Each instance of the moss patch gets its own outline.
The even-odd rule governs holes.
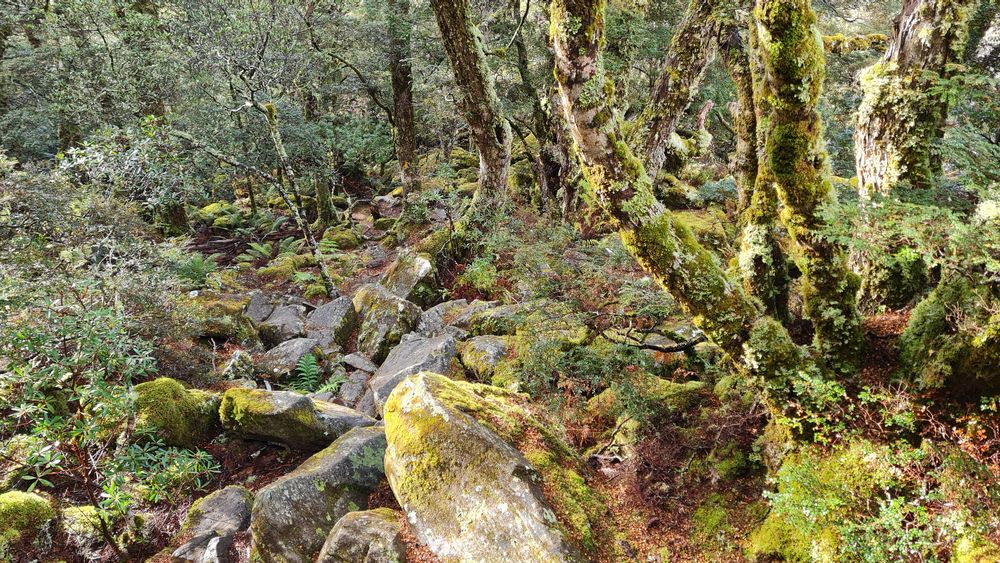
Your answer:
[[[164,377],[135,386],[137,411],[136,428],[141,431],[155,432],[169,446],[192,448],[201,442],[217,434],[219,430],[218,408],[219,398],[214,394],[195,389],[188,389],[174,379]]]

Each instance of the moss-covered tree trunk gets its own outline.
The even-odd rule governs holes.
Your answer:
[[[405,197],[417,187],[419,181],[416,160],[417,149],[414,114],[412,68],[410,63],[412,26],[410,19],[410,0],[388,0],[389,50],[390,72],[393,97],[393,115],[395,150]]]
[[[696,240],[687,226],[656,200],[651,181],[641,160],[623,140],[620,123],[612,108],[614,89],[612,81],[606,77],[602,60],[605,0],[554,0],[551,9],[551,37],[556,57],[556,75],[566,119],[577,145],[583,171],[600,203],[618,227],[625,246],[647,272],[679,302],[711,340],[719,345],[747,372],[764,377],[773,403],[779,409],[788,390],[787,378],[801,367],[801,359],[784,326],[763,314],[757,302],[727,278],[714,259]]]
[[[476,206],[491,205],[499,201],[506,190],[510,161],[511,129],[507,120],[502,114],[494,83],[486,64],[482,38],[478,28],[471,20],[469,0],[431,0],[430,4],[434,12],[443,42],[456,82],[461,92],[460,106],[469,125],[480,157],[480,170],[479,185],[474,199]]]
[[[659,75],[652,90],[650,102],[637,119],[633,136],[643,144],[643,155],[647,172],[653,177],[663,168],[671,148],[671,139],[695,94],[706,67],[711,60],[714,52],[717,23],[712,13],[714,2],[707,0],[691,0],[686,13],[673,36]]]
[[[764,146],[757,183],[758,193],[767,190],[761,183],[772,184],[782,204],[781,220],[795,246],[799,268],[803,274],[802,294],[805,314],[811,321],[815,330],[815,345],[830,370],[843,375],[853,373],[857,368],[862,345],[860,316],[856,304],[858,282],[847,266],[846,254],[840,246],[822,237],[819,232],[825,226],[820,209],[833,199],[818,104],[825,73],[824,47],[809,0],[758,0],[755,10],[756,55],[761,66],[754,65],[755,101],[758,108],[758,126],[763,134]]]
[[[883,58],[862,73],[863,99],[859,108],[855,136],[855,152],[859,194],[863,205],[868,205],[880,198],[899,196],[901,189],[927,190],[933,189],[941,172],[941,161],[934,155],[933,146],[942,136],[949,106],[945,97],[933,94],[930,89],[939,77],[949,77],[953,72],[951,65],[961,62],[967,43],[969,19],[975,5],[975,0],[906,0],[896,21],[893,35]],[[880,305],[902,307],[923,288],[923,265],[856,255],[853,262],[863,277],[861,300],[866,307],[875,308]],[[897,254],[900,248],[888,248],[889,253]],[[915,273],[917,282],[910,283]]]
[[[996,43],[989,49],[984,49],[984,52],[980,53],[980,47],[987,33],[994,25],[998,25],[998,17],[1000,17],[1000,3],[995,0],[979,0],[979,6],[970,19],[968,33],[968,39],[965,52],[966,62],[973,63],[988,68],[994,68],[1000,57],[1000,43]]]

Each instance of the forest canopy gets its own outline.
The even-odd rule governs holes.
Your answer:
[[[1000,2],[993,0],[82,0],[9,0],[0,14],[0,561],[380,562],[453,561],[1000,561]]]

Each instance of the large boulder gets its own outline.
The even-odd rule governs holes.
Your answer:
[[[293,339],[285,341],[264,353],[258,360],[256,366],[257,372],[265,375],[275,381],[280,381],[296,371],[297,366],[304,356],[311,354],[318,356],[322,355],[318,341],[311,338],[293,338]]]
[[[355,427],[370,426],[376,423],[373,419],[347,407],[323,401],[315,401],[297,393],[284,391],[267,391],[254,389],[232,388],[224,393],[220,409],[220,415],[223,427],[228,431],[240,437],[276,442],[295,449],[316,451],[325,447],[338,437]]]
[[[402,516],[397,512],[386,507],[371,510],[348,513],[340,519],[331,531],[315,563],[401,563],[405,561],[405,546],[401,538]]]
[[[392,293],[404,299],[423,305],[433,302],[440,292],[436,285],[436,269],[431,257],[425,254],[407,251],[400,253],[387,269],[379,283]]]
[[[410,334],[405,337],[390,353],[369,383],[373,393],[377,410],[381,412],[385,402],[394,388],[409,375],[423,371],[445,374],[457,371],[452,367],[457,357],[457,343],[453,337],[446,335],[430,338]]]
[[[290,339],[305,336],[305,306],[298,304],[289,304],[275,308],[268,318],[258,325],[261,338],[265,344],[272,347]]]
[[[267,319],[275,309],[276,305],[274,298],[258,290],[250,292],[249,300],[245,309],[245,314],[249,319],[255,323],[260,323]]]
[[[346,376],[347,377],[338,390],[336,395],[335,402],[355,409],[366,392],[368,382],[371,378],[372,374],[362,370],[355,370]]]
[[[220,430],[218,412],[219,398],[216,394],[196,389],[189,389],[174,379],[163,377],[151,381],[135,385],[137,415],[136,420],[136,430],[153,433],[163,440],[166,445],[187,448],[192,448],[217,434]]]
[[[385,458],[386,477],[417,538],[443,561],[576,561],[595,552],[597,544],[615,545],[601,523],[605,503],[587,485],[580,472],[584,469],[565,442],[552,432],[553,423],[544,423],[530,412],[525,397],[490,386],[453,381],[441,375],[422,372],[407,378],[394,389],[384,409],[388,445]]]
[[[368,497],[384,478],[383,463],[386,441],[381,427],[355,428],[343,435],[325,449],[311,457],[295,470],[260,490],[255,499],[251,520],[251,530],[254,556],[266,563],[277,562],[287,563],[312,562],[323,546],[328,534],[340,518],[349,512],[366,508]]]
[[[305,327],[306,337],[316,339],[320,346],[325,349],[335,345],[345,347],[349,338],[357,325],[357,315],[352,300],[347,297],[341,297],[319,307],[307,316]]]
[[[362,319],[357,340],[357,349],[377,363],[384,360],[390,349],[398,343],[403,335],[411,331],[419,319],[421,311],[418,306],[393,294],[378,284],[364,285],[355,293],[353,300],[355,309]]]
[[[207,557],[217,561],[228,561],[228,550],[235,535],[249,527],[253,494],[244,487],[231,485],[196,501],[191,506],[179,535],[184,542],[172,552],[172,558],[176,560],[200,563]]]

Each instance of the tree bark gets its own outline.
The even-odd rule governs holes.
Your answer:
[[[967,42],[968,24],[975,0],[906,0],[896,21],[892,38],[884,57],[862,73],[863,99],[859,108],[855,136],[855,152],[859,194],[863,208],[870,208],[874,199],[895,196],[904,187],[919,190],[933,190],[941,173],[941,161],[934,155],[933,146],[943,135],[948,106],[946,98],[929,92],[939,77],[950,77],[953,73],[951,65],[962,61]],[[860,300],[866,308],[874,309],[881,305],[897,308],[903,306],[914,298],[924,284],[908,282],[912,276],[923,271],[923,263],[913,265],[876,258],[858,253],[851,260],[863,277]],[[886,249],[894,255],[898,247]]]
[[[615,93],[613,83],[606,77],[602,59],[603,31],[605,0],[553,0],[551,11],[551,37],[556,57],[556,75],[566,119],[577,145],[583,172],[591,185],[599,202],[618,228],[625,246],[647,272],[678,301],[710,339],[724,349],[742,370],[765,379],[767,393],[775,407],[781,409],[789,388],[788,380],[801,366],[802,358],[783,326],[763,313],[759,306],[740,286],[729,281],[710,254],[697,242],[690,229],[655,199],[652,183],[641,160],[623,140],[622,129],[610,105]]]
[[[488,71],[481,35],[477,26],[471,21],[469,0],[431,0],[430,4],[434,12],[446,52],[457,84],[461,92],[460,106],[472,133],[480,157],[480,171],[479,184],[473,200],[473,208],[496,205],[506,191],[510,163],[511,129],[507,119],[502,115],[493,80]]]
[[[840,246],[824,239],[819,233],[824,226],[820,208],[833,200],[818,104],[825,73],[824,49],[809,0],[758,0],[755,12],[756,37],[755,52],[761,63],[760,68],[755,66],[755,102],[764,112],[758,115],[758,126],[763,131],[764,149],[759,171],[757,189],[762,190],[761,183],[772,184],[783,206],[780,218],[797,250],[799,268],[803,274],[802,294],[805,316],[812,321],[815,332],[814,345],[830,371],[842,375],[851,374],[857,370],[862,345],[861,320],[856,304],[858,281],[848,268],[845,254]]]
[[[389,50],[390,70],[393,99],[394,129],[395,150],[400,169],[400,176],[403,187],[403,199],[418,187],[418,172],[416,164],[416,155],[417,149],[415,127],[413,96],[413,81],[411,63],[411,41],[412,25],[410,21],[410,0],[388,0]]]
[[[643,151],[647,173],[654,179],[667,160],[672,137],[691,102],[706,68],[713,57],[717,23],[713,15],[714,2],[707,0],[691,0],[687,12],[672,38],[668,52],[652,91],[649,106],[639,115],[632,137],[644,143]],[[672,173],[678,170],[667,170]]]

